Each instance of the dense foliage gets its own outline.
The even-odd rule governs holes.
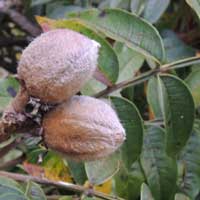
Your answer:
[[[0,2],[0,77],[0,112],[2,112],[17,92],[19,84],[14,76],[22,49],[36,36],[43,32],[58,28],[68,28],[81,33],[97,41],[101,44],[98,62],[98,72],[85,86],[80,92],[84,95],[107,98],[113,105],[126,131],[127,138],[120,150],[109,157],[102,160],[82,163],[78,163],[62,158],[54,152],[46,149],[41,136],[35,133],[15,134],[7,141],[1,144],[0,153],[1,159],[0,170],[0,199],[31,199],[35,200],[56,199],[62,200],[73,199],[101,199],[154,200],[175,200],[198,199],[200,194],[200,99],[200,59],[199,55],[200,43],[200,2],[196,0],[164,0],[75,0],[23,0],[8,0]],[[34,108],[29,108],[31,114],[35,112]]]

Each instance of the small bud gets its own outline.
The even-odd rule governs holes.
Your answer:
[[[93,74],[97,65],[98,51],[100,45],[96,42],[90,39],[85,36],[71,30],[65,29],[57,29],[42,34],[33,41],[29,45],[23,52],[19,63],[18,72],[19,78],[25,82],[25,86],[30,96],[38,98],[43,102],[48,103],[58,103],[66,100],[78,92],[84,84]]]
[[[73,96],[69,101],[65,102],[58,106],[53,110],[44,116],[43,124],[44,132],[44,139],[47,146],[53,149],[74,160],[80,161],[89,160],[94,160],[102,158],[107,156],[115,151],[123,142],[125,138],[125,132],[115,112],[108,104],[101,100],[96,99],[91,97],[83,96]]]

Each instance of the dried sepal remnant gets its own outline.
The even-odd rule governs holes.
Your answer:
[[[47,146],[57,151],[70,158],[78,161],[89,160],[94,160],[102,158],[107,156],[115,151],[122,144],[125,139],[125,132],[114,110],[108,104],[101,100],[96,99],[91,97],[83,96],[73,96],[71,99],[63,103],[47,114],[44,118],[42,125],[44,129],[44,139]]]
[[[9,137],[9,134],[6,133],[4,124],[1,120],[0,122],[0,142],[6,141]]]
[[[20,113],[24,111],[25,107],[29,100],[29,94],[28,94],[26,89],[23,83],[20,83],[20,87],[18,92],[14,99],[11,102],[7,107],[4,112],[4,115],[6,115],[6,113],[12,113],[17,112],[15,113]]]
[[[26,117],[24,114],[24,109],[28,101],[29,97],[25,89],[22,83],[21,85],[18,93],[16,96],[11,102],[5,109],[2,117],[0,121],[0,142],[2,142],[9,138],[9,137],[12,132],[21,131],[21,127],[24,123],[26,121]]]
[[[29,45],[23,52],[19,63],[18,72],[19,78],[23,80],[25,83],[26,88],[30,96],[38,98],[42,101],[48,103],[59,103],[67,99],[78,92],[84,84],[93,74],[96,68],[97,64],[99,44],[93,40],[90,39],[85,36],[71,30],[65,29],[57,29],[42,34],[29,44]]]

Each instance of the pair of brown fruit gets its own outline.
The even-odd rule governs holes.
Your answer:
[[[44,117],[42,123],[44,139],[47,146],[75,160],[94,160],[102,158],[114,152],[123,142],[125,138],[125,132],[115,112],[109,104],[102,100],[96,99],[91,97],[75,95],[81,88],[92,76],[96,68],[98,56],[98,52],[100,45],[96,42],[76,32],[66,29],[58,29],[44,33],[29,44],[29,45],[23,52],[19,63],[18,72],[19,79],[23,81],[25,90],[28,96],[39,98],[43,103],[57,104],[54,109],[48,112]]]

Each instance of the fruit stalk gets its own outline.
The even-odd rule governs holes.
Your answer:
[[[11,133],[16,133],[25,132],[29,130],[31,130],[37,125],[31,120],[32,119],[27,117],[27,114],[25,110],[26,106],[29,101],[30,98],[25,87],[25,86],[21,81],[20,83],[20,87],[19,91],[16,96],[7,107],[4,112],[2,117],[0,121],[0,142],[2,142],[6,140],[10,137]]]

